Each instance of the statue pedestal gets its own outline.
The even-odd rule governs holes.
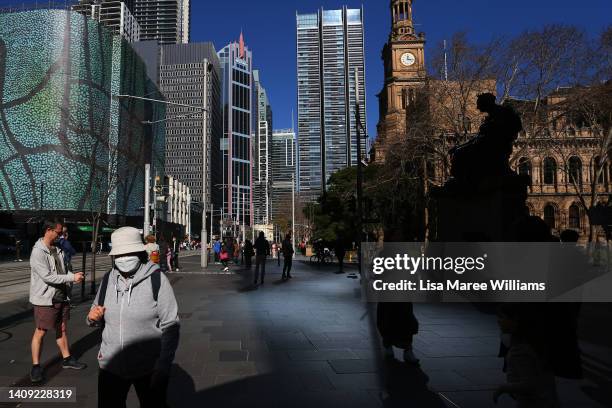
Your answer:
[[[431,210],[432,218],[431,239],[440,242],[495,242],[514,241],[514,227],[517,221],[528,214],[526,202],[529,180],[525,177],[512,173],[505,176],[494,186],[475,188],[471,186],[463,186],[451,180],[442,187],[431,189]]]

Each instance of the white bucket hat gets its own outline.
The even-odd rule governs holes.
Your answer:
[[[145,251],[145,249],[139,230],[133,227],[121,227],[112,233],[111,238],[112,248],[109,255],[120,255]]]

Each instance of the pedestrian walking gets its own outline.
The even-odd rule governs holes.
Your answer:
[[[181,249],[181,241],[179,241],[173,234],[172,243],[172,263],[176,272],[180,272],[179,265],[179,253]]]
[[[223,266],[223,271],[225,272],[229,271],[229,268],[228,263],[230,259],[230,255],[225,244],[224,243],[221,247],[219,258]]]
[[[277,256],[277,246],[276,242],[273,242],[271,245],[271,254],[273,259],[275,259]]]
[[[560,406],[556,387],[554,371],[546,352],[550,351],[543,337],[538,334],[541,324],[540,319],[534,317],[529,304],[519,304],[507,303],[500,306],[498,312],[498,323],[502,333],[502,342],[507,348],[505,363],[507,382],[499,386],[493,394],[493,399],[496,404],[503,394],[509,394],[516,402],[516,406],[520,408],[556,408]]]
[[[282,250],[282,244],[278,244],[277,247],[277,266],[280,267],[280,261]]]
[[[413,304],[409,302],[379,302],[377,308],[377,327],[381,336],[386,357],[390,358],[394,358],[393,346],[403,349],[403,358],[406,363],[416,364],[420,360],[413,354],[413,336],[418,333],[418,322],[413,311]]]
[[[156,242],[156,238],[154,234],[149,234],[145,239],[146,243],[145,245],[145,249],[151,262],[158,264],[160,263],[160,246]]]
[[[166,407],[166,395],[170,370],[179,341],[179,327],[178,308],[172,286],[157,264],[150,262],[138,230],[132,227],[121,227],[112,234],[113,249],[109,254],[112,260],[112,269],[104,277],[87,317],[87,324],[96,327],[103,326],[102,341],[97,357],[99,365],[98,384],[98,408],[124,408],[129,390],[134,385],[141,407],[151,408]]]
[[[165,260],[166,260],[167,270],[169,273],[173,273],[172,266],[173,251],[171,245],[168,245],[166,249]]]
[[[291,274],[292,260],[293,255],[294,251],[291,240],[291,235],[289,232],[285,237],[285,238],[282,244],[282,249],[284,261],[282,276],[283,280],[292,278]]]
[[[259,274],[260,266],[261,268],[261,284],[264,284],[265,273],[266,259],[270,252],[270,244],[266,239],[264,235],[263,231],[260,231],[258,237],[255,242],[254,246],[256,253],[256,263],[254,280],[254,284],[257,285]]]
[[[248,238],[245,242],[244,250],[245,264],[246,268],[251,268],[252,264],[252,258],[255,254],[254,250],[253,249],[253,245],[252,243]]]
[[[214,244],[213,247],[214,254],[215,258],[215,263],[219,263],[219,255],[221,251],[222,244],[220,239],[217,239]]]
[[[40,365],[40,357],[44,338],[48,330],[55,329],[56,342],[63,358],[62,368],[80,370],[86,368],[86,364],[79,362],[70,353],[67,332],[67,326],[70,315],[70,309],[69,288],[72,282],[78,283],[84,280],[84,274],[80,272],[73,273],[65,268],[63,251],[58,246],[58,239],[62,231],[62,223],[54,221],[44,221],[43,226],[43,235],[35,244],[30,257],[31,275],[29,301],[33,305],[34,313],[35,328],[31,343],[32,367],[30,373],[30,378],[33,383],[38,383],[44,380],[43,369]]]
[[[66,228],[63,231],[63,235],[59,238],[58,245],[62,250],[64,258],[64,263],[66,270],[72,272],[73,270],[72,264],[71,262],[72,258],[76,253],[76,251],[71,244],[69,240],[69,234]]]

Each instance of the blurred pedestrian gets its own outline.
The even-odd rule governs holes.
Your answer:
[[[291,235],[289,232],[285,237],[285,238],[282,244],[282,249],[284,261],[282,276],[282,279],[291,279],[292,277],[291,275],[292,259],[294,252],[293,246],[291,240]]]
[[[251,268],[252,264],[252,257],[255,255],[252,242],[248,239],[245,242],[244,250],[245,264],[246,268]]]
[[[181,249],[180,241],[178,240],[176,236],[173,235],[172,240],[172,263],[174,267],[176,272],[180,272],[179,265],[179,253]]]
[[[230,259],[230,255],[225,244],[222,244],[220,252],[220,261],[224,267],[223,270],[225,272],[229,271],[229,268],[228,263]]]
[[[520,408],[556,408],[560,406],[557,393],[554,373],[547,357],[547,348],[542,336],[538,334],[540,323],[534,317],[527,304],[504,303],[500,306],[498,312],[498,322],[502,335],[502,340],[507,348],[505,360],[507,382],[499,386],[493,394],[493,398],[496,405],[502,394],[509,394],[516,402],[516,406]]]
[[[33,383],[40,383],[43,379],[43,369],[40,365],[40,359],[43,341],[48,330],[54,329],[56,342],[63,358],[62,368],[80,370],[86,368],[86,364],[79,362],[70,353],[67,335],[67,324],[70,317],[70,310],[69,287],[72,282],[80,283],[84,278],[84,274],[80,272],[74,273],[65,267],[63,250],[58,247],[59,237],[62,233],[62,222],[46,221],[43,224],[43,235],[35,244],[30,257],[31,276],[29,302],[33,305],[35,328],[31,343],[32,367],[30,373],[30,378]]]
[[[60,247],[64,255],[64,263],[67,271],[73,272],[72,262],[71,264],[72,257],[76,254],[76,251],[71,244],[69,240],[69,234],[67,229],[63,229],[63,234],[60,238],[58,242],[59,249]]]
[[[270,252],[270,244],[266,239],[264,235],[263,231],[260,231],[258,237],[255,242],[254,246],[256,253],[256,264],[254,280],[254,284],[257,285],[259,274],[260,266],[261,268],[261,284],[264,284],[265,273],[266,259]]]
[[[110,408],[125,407],[130,388],[133,384],[141,407],[152,408],[166,407],[166,396],[170,370],[179,341],[179,322],[177,302],[171,285],[166,276],[160,272],[159,266],[149,261],[138,230],[132,227],[123,227],[116,230],[111,237],[113,248],[111,252],[112,268],[103,278],[86,320],[88,325],[96,327],[102,326],[102,342],[97,357],[99,367],[97,396],[99,408]]]
[[[158,264],[160,263],[160,246],[156,242],[156,238],[154,234],[150,234],[145,238],[146,242],[145,249],[151,262]]]
[[[215,263],[218,263],[219,261],[219,255],[221,251],[222,243],[220,239],[217,239],[214,244],[213,246],[213,250],[215,255]]]

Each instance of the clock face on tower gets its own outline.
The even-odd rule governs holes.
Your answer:
[[[412,53],[409,52],[403,53],[400,58],[400,62],[405,66],[411,66],[416,62],[416,58]]]

